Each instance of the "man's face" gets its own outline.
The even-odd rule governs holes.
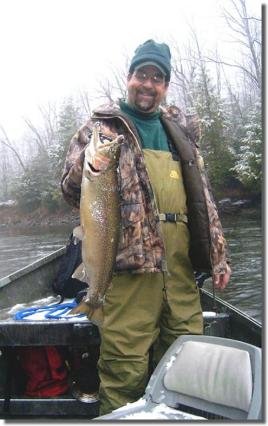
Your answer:
[[[156,111],[166,94],[168,88],[168,84],[165,80],[163,75],[160,70],[156,67],[152,65],[146,65],[133,72],[133,74],[129,74],[127,79],[128,101],[129,105],[144,113],[150,113]]]

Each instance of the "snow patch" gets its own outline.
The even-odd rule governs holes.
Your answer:
[[[174,362],[176,358],[173,354],[170,359],[166,364],[166,368],[167,370],[171,367]]]
[[[146,405],[146,400],[144,398],[140,398],[140,399],[132,403],[128,403],[125,405],[113,411],[114,412],[122,411],[131,408],[140,408]]]
[[[141,411],[134,413],[127,414],[120,419],[159,419],[180,420],[207,420],[202,417],[197,416],[168,407],[166,404],[162,403],[156,406],[150,411]]]

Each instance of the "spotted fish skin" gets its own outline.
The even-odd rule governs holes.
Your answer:
[[[121,145],[123,141],[124,137],[120,135],[115,140],[110,140],[101,137],[98,124],[96,124],[93,129],[91,140],[85,150],[85,154],[81,187],[80,208],[80,216],[82,247],[82,254],[83,266],[80,270],[80,279],[87,282],[89,286],[87,293],[82,302],[70,313],[74,314],[82,312],[87,314],[90,319],[92,313],[102,307],[107,289],[111,283],[118,247],[120,228],[120,207],[118,185],[117,171]]]

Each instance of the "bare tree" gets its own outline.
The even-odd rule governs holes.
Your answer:
[[[49,147],[57,142],[58,122],[58,113],[56,104],[48,102],[47,105],[38,106],[38,110],[40,114],[40,125],[36,125],[30,118],[24,116],[24,121],[26,125],[30,132],[27,138],[27,142],[31,149],[31,155],[37,150],[41,153],[46,153]]]
[[[196,71],[196,64],[193,58],[193,52],[190,43],[184,48],[185,52],[187,52],[187,56],[183,57],[181,50],[176,40],[173,44],[174,53],[173,56],[173,63],[172,68],[173,74],[171,83],[171,87],[175,88],[175,92],[178,92],[179,96],[180,96],[179,103],[185,109],[194,107],[194,102],[192,96],[192,91],[191,89],[192,83],[195,79]]]
[[[107,79],[105,82],[99,81],[99,88],[97,89],[97,93],[101,98],[105,98],[105,100],[107,100],[111,103],[115,102],[114,101],[113,92],[113,86],[110,80]]]
[[[9,164],[7,151],[7,147],[3,144],[1,144],[1,164],[0,162],[1,172],[0,176],[1,180],[1,188],[0,197],[4,199],[4,200],[8,199],[8,184],[9,180],[8,178]]]
[[[84,114],[88,117],[91,115],[91,111],[90,100],[91,102],[90,96],[88,92],[89,91],[84,90],[80,90],[79,95],[79,100],[81,104],[82,108]]]
[[[35,141],[37,144],[39,148],[40,152],[46,152],[46,146],[43,135],[42,135],[40,131],[33,123],[29,118],[24,118],[24,121],[25,123],[34,135],[35,137]]]
[[[222,59],[220,60],[216,58],[207,57],[206,59],[223,65],[232,67],[241,70],[245,77],[245,81],[249,80],[250,86],[252,89],[252,83],[260,92],[261,88],[261,78],[262,80],[261,71],[261,19],[248,15],[246,0],[229,0],[233,7],[233,11],[228,10],[224,7],[223,12],[223,16],[228,26],[235,35],[233,42],[238,44],[241,48],[241,54],[242,56],[240,61],[229,62]]]
[[[128,54],[124,53],[124,65],[119,68],[112,67],[111,72],[112,77],[108,77],[103,81],[105,82],[99,81],[99,88],[97,89],[97,93],[99,97],[104,98],[110,103],[114,103],[117,98],[121,98],[125,99],[127,94],[126,87],[127,78],[129,67],[130,60]]]
[[[18,162],[22,168],[25,173],[26,171],[26,167],[19,152],[15,146],[15,143],[10,140],[3,126],[1,125],[0,124],[0,129],[3,135],[0,139],[1,144],[2,144],[9,148],[13,153]]]
[[[203,88],[204,93],[205,95],[204,97],[206,109],[207,114],[210,115],[210,93],[208,85],[208,79],[206,65],[203,56],[198,38],[197,32],[192,28],[191,29],[192,37],[194,41],[196,49],[197,61],[200,70]]]
[[[49,146],[53,144],[56,139],[56,135],[58,128],[58,114],[56,104],[53,104],[49,102],[46,107],[44,106],[39,106],[39,110],[41,115],[43,119],[44,129],[44,133],[42,137],[44,141],[45,146]]]

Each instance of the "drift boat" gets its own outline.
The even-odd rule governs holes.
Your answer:
[[[5,277],[0,280],[0,418],[8,419],[17,418],[53,418],[92,419],[98,416],[98,409],[97,388],[85,391],[79,380],[83,381],[82,375],[70,373],[70,385],[65,394],[51,397],[33,397],[25,396],[18,372],[15,366],[17,349],[28,347],[59,347],[72,355],[78,354],[82,360],[86,358],[92,361],[88,365],[89,375],[96,377],[96,366],[100,341],[100,334],[97,326],[87,319],[81,317],[72,320],[56,319],[29,319],[25,321],[14,320],[14,313],[23,307],[59,302],[59,296],[53,294],[52,285],[65,252],[65,247],[62,248],[27,266]],[[200,289],[200,293],[204,319],[204,335],[230,339],[250,344],[260,348],[262,344],[262,327],[259,322],[219,298],[214,296],[204,289]],[[95,379],[95,386],[99,383]]]

